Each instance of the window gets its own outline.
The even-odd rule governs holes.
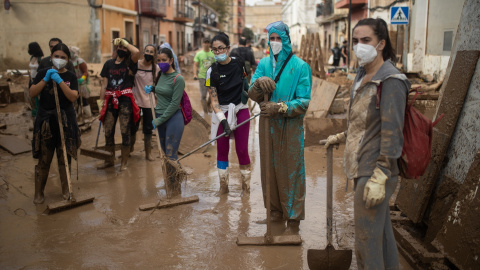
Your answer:
[[[453,37],[453,31],[449,30],[450,31],[444,31],[443,44],[443,51],[451,51],[452,47]]]
[[[112,30],[112,40],[113,40],[120,37],[120,31],[118,30]],[[112,51],[111,49],[112,53],[114,50],[114,46],[112,41]]]
[[[134,23],[133,21],[129,21],[125,20],[125,36],[128,41],[133,44],[134,32]]]
[[[150,44],[149,39],[150,34],[149,31],[144,30],[143,33],[143,46],[147,46],[145,45]]]

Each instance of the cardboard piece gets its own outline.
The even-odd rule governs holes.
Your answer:
[[[6,150],[13,155],[15,155],[31,151],[31,146],[30,142],[26,139],[22,139],[15,136],[0,136],[0,146]]]
[[[336,84],[326,81],[322,80],[321,84],[320,84],[314,89],[312,88],[311,98],[308,109],[306,115],[307,118],[324,118],[326,117],[335,97],[340,86]]]

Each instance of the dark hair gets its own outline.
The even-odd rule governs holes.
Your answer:
[[[244,37],[240,37],[239,42],[239,44],[245,46],[247,43],[247,39]]]
[[[209,38],[204,38],[202,43],[210,43],[210,42]]]
[[[364,25],[371,27],[377,37],[379,41],[384,40],[386,43],[382,55],[384,61],[389,59],[396,63],[396,58],[395,51],[392,46],[391,41],[389,37],[388,31],[388,27],[386,23],[383,19],[379,18],[375,19],[371,18],[367,18],[359,21],[355,27],[353,28],[352,33],[356,27]]]
[[[152,62],[152,67],[153,81],[157,80],[156,79],[157,59],[156,61],[157,54],[157,50],[155,45],[151,44],[147,44],[144,48],[144,52],[148,46],[150,46],[154,48],[154,56]]]
[[[40,57],[44,56],[43,52],[40,46],[37,42],[32,42],[28,44],[28,53],[33,57]]]
[[[63,43],[59,43],[53,47],[51,51],[52,54],[57,51],[60,50],[62,51],[67,55],[68,59],[71,59],[71,56],[70,51],[68,47],[68,46]]]
[[[59,43],[63,43],[61,39],[57,38],[51,38],[49,42],[49,46],[51,42],[54,41]]]
[[[159,50],[158,54],[166,54],[169,59],[174,59],[172,50],[171,50],[168,48],[164,47]],[[155,80],[154,78],[154,85],[157,85],[158,81],[159,80],[161,71],[159,71],[157,76]],[[174,60],[171,66],[174,70],[176,70],[175,63],[175,61]]]
[[[219,41],[225,44],[227,47],[230,46],[230,43],[228,35],[223,32],[220,32],[212,38],[211,42],[213,45],[213,42],[218,40]]]

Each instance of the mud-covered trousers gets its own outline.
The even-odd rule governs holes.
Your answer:
[[[233,133],[235,141],[235,148],[238,159],[240,165],[250,165],[250,160],[248,150],[249,128],[250,127],[249,122],[235,129]],[[222,137],[217,140],[217,167],[220,169],[226,169],[229,165],[229,159],[228,159],[230,143],[230,137]],[[237,117],[237,124],[241,123],[248,119],[250,115],[248,108],[238,110]],[[223,133],[223,129],[222,125],[219,125],[217,133],[217,136]],[[224,116],[228,117],[228,112],[226,112]]]
[[[132,102],[130,98],[126,96],[119,96],[118,99],[118,109],[114,109],[113,99],[109,99],[109,103],[107,105],[107,109],[105,115],[104,121],[105,135],[106,146],[115,146],[115,139],[114,139],[116,123],[118,118],[120,123],[120,127],[122,138],[122,146],[130,146],[132,142],[132,135],[136,127],[134,124]]]
[[[53,136],[52,138],[46,140],[42,140],[40,145],[41,149],[41,154],[38,161],[38,166],[39,170],[43,170],[48,176],[49,169],[55,152],[56,150],[57,161],[59,172],[59,177],[61,182],[67,181],[67,177],[63,153],[60,140],[55,140]],[[71,164],[71,157],[67,153],[68,164]]]
[[[366,209],[363,199],[364,189],[367,182],[370,177],[361,177],[355,179],[354,211],[355,226],[355,253],[359,270],[364,269],[372,270],[381,269],[398,269],[399,265],[398,256],[398,251],[390,217],[389,200],[395,190],[398,180],[398,176],[393,176],[385,182],[385,198],[382,203],[370,209]]]
[[[178,151],[179,147],[182,137],[184,129],[184,121],[183,116],[181,108],[174,113],[172,117],[157,127],[159,135],[161,147],[167,157],[172,160],[178,160]],[[156,114],[157,119],[161,115]]]

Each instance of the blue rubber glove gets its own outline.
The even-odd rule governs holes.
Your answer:
[[[152,124],[154,130],[157,128],[155,124],[155,120],[154,121],[153,119]]]
[[[57,84],[61,84],[59,83],[63,82],[63,80],[58,73],[54,73],[51,75],[51,79],[57,83]]]
[[[56,69],[50,68],[52,69],[47,70],[46,74],[43,80],[46,82],[49,82],[51,78],[52,73],[53,74],[57,74],[58,76],[58,71]]]
[[[153,86],[151,85],[147,85],[144,87],[144,91],[148,94],[150,94],[152,91],[153,90]]]

